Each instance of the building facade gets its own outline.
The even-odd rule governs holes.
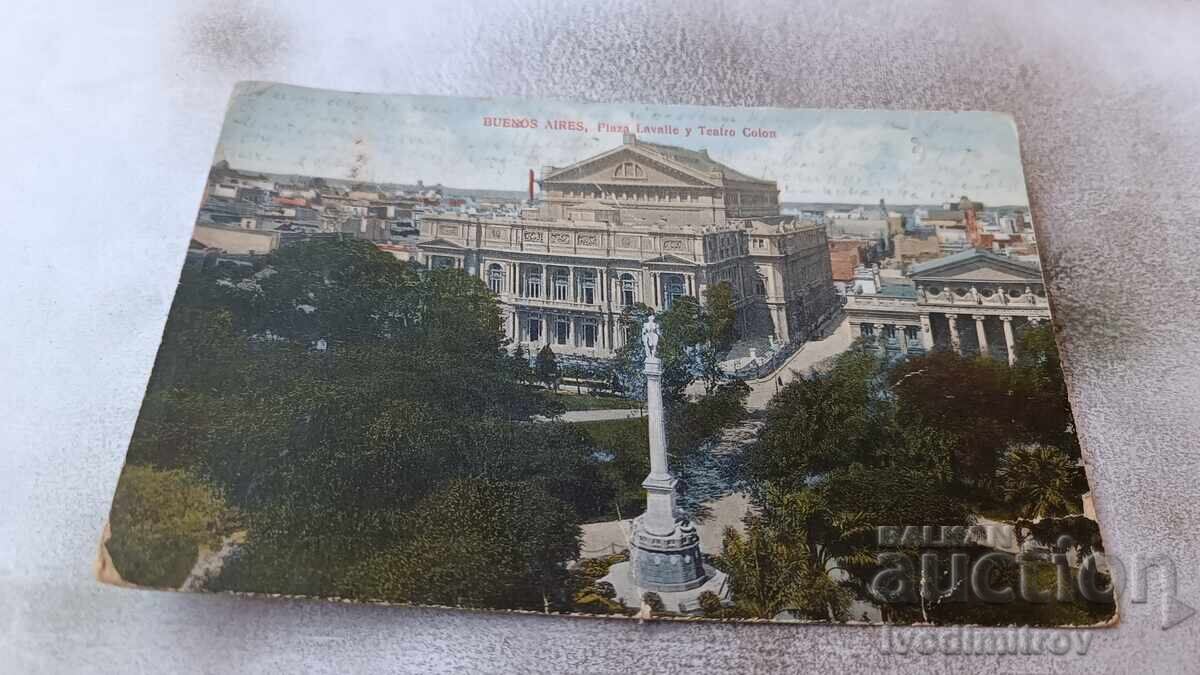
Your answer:
[[[937,349],[952,349],[962,354],[976,354],[1016,362],[1016,337],[1022,327],[1050,320],[1050,311],[1040,267],[980,249],[968,250],[911,267],[903,282],[884,281],[872,270],[860,268],[856,276],[854,293],[848,295],[845,309],[852,334],[883,350],[902,353],[921,352]]]
[[[509,338],[534,350],[548,343],[559,352],[607,358],[629,338],[621,329],[620,316],[625,309],[642,303],[659,312],[684,295],[702,301],[708,288],[724,282],[732,289],[743,335],[773,333],[780,342],[802,340],[837,308],[831,281],[825,233],[821,225],[780,214],[776,182],[746,176],[709,158],[706,152],[644,142],[627,133],[621,146],[565,167],[542,167],[540,201],[515,217],[479,217],[461,213],[425,213],[421,215],[418,260],[429,267],[457,267],[481,278],[500,299]]]

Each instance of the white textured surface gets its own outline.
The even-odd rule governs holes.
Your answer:
[[[1054,274],[1050,281],[1102,526],[1109,548],[1127,559],[1137,551],[1172,555],[1180,572],[1179,597],[1199,608],[1200,439],[1200,274],[1197,267],[1200,186],[1200,2],[1112,3],[849,2],[829,0],[817,3],[480,3],[320,3],[108,6],[115,3],[19,3],[0,21],[0,154],[0,214],[0,411],[0,670],[11,672],[359,672],[367,670],[663,670],[900,667],[918,671],[1196,671],[1200,642],[1200,616],[1164,633],[1152,582],[1149,605],[1122,603],[1120,628],[1098,632],[1085,658],[879,655],[879,631],[859,628],[650,624],[138,592],[101,587],[90,579],[93,554],[155,351],[231,85],[243,78],[355,90],[741,105],[985,109],[1013,112],[1020,128],[1033,209]]]

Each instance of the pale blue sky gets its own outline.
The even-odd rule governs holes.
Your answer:
[[[876,203],[881,197],[894,204],[939,203],[966,195],[989,204],[1027,205],[1015,126],[1006,115],[983,112],[832,111],[799,109],[597,104],[515,99],[478,99],[338,93],[288,86],[245,82],[236,89],[215,156],[245,170],[407,183],[419,180],[464,188],[523,190],[529,168],[539,171],[543,165],[566,165],[621,144],[620,132],[600,132],[600,123],[678,127],[680,135],[640,134],[647,141],[707,149],[712,158],[750,175],[777,180],[784,200]],[[538,120],[538,129],[487,128],[483,117],[532,118]],[[560,119],[582,122],[587,132],[549,130],[546,122]],[[744,127],[775,129],[777,138],[767,140],[742,136]],[[699,136],[698,126],[733,128],[735,137]]]

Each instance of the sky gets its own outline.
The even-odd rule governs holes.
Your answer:
[[[621,126],[653,128],[637,134],[641,140],[707,150],[711,158],[746,174],[777,181],[783,201],[912,204],[937,204],[966,196],[989,205],[1028,205],[1015,125],[1008,115],[985,112],[934,112],[703,107],[630,104],[594,104],[506,98],[458,98],[344,93],[264,83],[240,83],[232,99],[214,158],[241,170],[353,179],[375,182],[442,184],[459,188],[525,190],[530,168],[540,175],[543,165],[564,166],[621,145]],[[700,128],[726,130],[724,135],[702,135]],[[487,120],[509,120],[509,127],[487,125]],[[758,128],[775,134],[752,135]]]

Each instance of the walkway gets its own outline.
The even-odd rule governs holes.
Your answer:
[[[646,409],[636,408],[628,409],[607,409],[568,411],[554,418],[549,418],[541,416],[535,416],[532,420],[539,422],[558,421],[572,423],[630,419],[640,418],[646,416]]]
[[[806,375],[815,368],[819,368],[822,363],[847,350],[853,341],[847,319],[844,319],[828,337],[807,342],[787,361],[774,373],[764,379],[745,381],[752,388],[746,407],[751,410],[765,409],[780,387],[780,379],[785,386],[798,376]]]

